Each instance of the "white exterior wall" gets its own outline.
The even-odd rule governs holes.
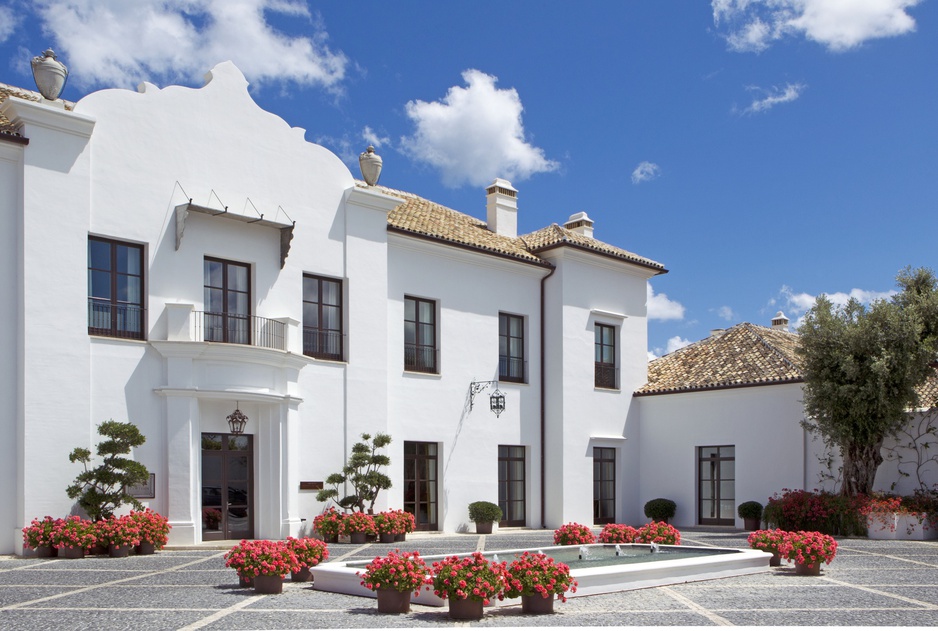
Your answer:
[[[807,453],[808,438],[799,423],[803,417],[800,384],[776,385],[637,397],[642,420],[641,441],[641,466],[639,476],[639,511],[648,500],[661,497],[676,501],[677,511],[673,522],[677,527],[697,525],[697,447],[735,445],[735,504],[754,499],[765,505],[769,496],[784,489],[812,488],[808,470],[812,456]],[[733,508],[737,526],[743,526]]]

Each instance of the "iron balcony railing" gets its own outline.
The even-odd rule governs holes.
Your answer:
[[[219,342],[248,345],[279,350],[286,350],[286,323],[257,316],[228,313],[193,311],[194,341]]]
[[[309,356],[316,358],[337,361],[342,361],[344,358],[344,336],[340,331],[324,330],[312,327],[303,327],[303,354]]]
[[[143,340],[146,320],[146,309],[134,304],[116,303],[104,299],[88,298],[88,334],[129,339]]]
[[[618,384],[619,370],[614,365],[600,362],[595,362],[595,387],[599,388],[614,389],[618,389]]]
[[[405,370],[415,372],[434,373],[438,373],[438,351],[435,347],[410,344],[405,344],[404,355]]]
[[[499,358],[499,380],[509,382],[524,383],[528,383],[527,365],[527,361],[520,358],[501,355]]]

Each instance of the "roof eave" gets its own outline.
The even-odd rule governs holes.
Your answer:
[[[548,261],[541,259],[537,259],[533,260],[513,255],[508,253],[460,242],[437,236],[411,230],[392,225],[388,225],[387,230],[391,232],[463,249],[482,254],[498,257],[547,269],[551,269],[555,266]]]
[[[801,376],[795,378],[781,379],[768,381],[722,384],[713,384],[647,391],[637,391],[633,392],[633,397],[640,397],[664,395],[696,392],[733,389],[791,384],[805,382]]]
[[[619,261],[637,265],[655,271],[655,275],[661,275],[670,272],[663,265],[651,263],[634,258],[629,258],[582,245],[565,241],[558,242],[530,250],[532,253],[537,254],[562,247],[567,247]]]

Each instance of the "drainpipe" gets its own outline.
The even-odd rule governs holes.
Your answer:
[[[548,274],[542,278],[540,290],[540,453],[540,487],[541,525],[542,530],[546,528],[546,465],[545,461],[546,455],[545,435],[546,431],[546,355],[545,340],[546,336],[545,329],[545,293],[546,281],[557,269],[552,266]]]

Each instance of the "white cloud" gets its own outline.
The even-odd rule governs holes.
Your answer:
[[[223,61],[232,60],[251,82],[284,81],[307,85],[319,85],[337,93],[348,62],[344,54],[328,49],[326,31],[304,2],[290,0],[41,0],[37,9],[45,30],[52,35],[70,70],[70,79],[82,85],[128,86],[145,80],[157,83],[176,81],[198,82],[207,70]],[[305,36],[289,36],[272,28],[265,18],[265,13],[291,16],[297,23],[308,24],[310,33]]]
[[[765,89],[752,86],[746,89],[760,92],[765,95],[761,98],[754,99],[750,105],[741,112],[745,114],[752,114],[766,111],[779,104],[791,102],[799,98],[806,86],[803,84],[787,84],[782,90],[774,86],[769,89]]]
[[[649,320],[683,320],[685,309],[679,302],[669,299],[666,294],[655,294],[651,284],[647,283],[646,299],[647,311],[647,316]]]
[[[804,320],[804,314],[814,306],[817,297],[804,292],[795,293],[788,285],[783,285],[779,292],[778,300],[774,299],[770,300],[771,305],[780,304],[788,313],[789,317],[793,316],[797,319],[794,326],[798,329]],[[824,294],[835,306],[842,307],[852,298],[863,304],[868,305],[877,300],[884,300],[889,299],[896,294],[895,290],[883,292],[879,291],[859,289],[855,288],[847,292],[832,292]]]
[[[380,136],[372,130],[370,126],[367,126],[362,130],[361,135],[363,140],[370,145],[373,145],[376,149],[389,144],[390,140],[389,138]]]
[[[660,169],[659,165],[647,161],[643,161],[636,167],[632,173],[631,178],[633,184],[637,184],[654,179],[660,176]]]
[[[731,50],[739,52],[760,52],[785,36],[802,36],[819,43],[834,51],[845,51],[856,47],[871,39],[903,35],[915,30],[916,23],[906,10],[919,4],[922,0],[712,0],[713,17],[716,27],[726,26],[725,37]]]
[[[720,307],[716,311],[718,316],[723,319],[727,321],[731,321],[736,320],[737,316],[731,307],[725,305]]]
[[[11,7],[0,6],[0,43],[6,41],[14,32],[18,24],[18,20],[16,15]]]
[[[440,169],[444,184],[453,187],[465,184],[480,186],[490,184],[497,176],[511,180],[525,179],[537,173],[556,171],[560,164],[546,158],[543,150],[526,142],[522,120],[522,104],[516,89],[500,89],[495,86],[498,78],[470,68],[461,74],[467,87],[452,86],[441,100],[432,102],[417,100],[406,103],[406,114],[417,127],[413,136],[401,138],[401,143],[406,153],[414,159]]]
[[[692,342],[686,338],[682,338],[679,336],[674,336],[668,339],[667,344],[666,353],[671,353],[684,347],[689,346]]]

